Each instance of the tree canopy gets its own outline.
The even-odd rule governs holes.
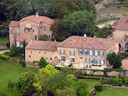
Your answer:
[[[28,72],[23,74],[20,79],[16,82],[16,85],[14,82],[14,84],[16,87],[15,91],[18,91],[21,95],[26,96],[87,96],[87,90],[86,92],[87,87],[88,86],[84,83],[78,80],[77,79],[73,74],[70,74],[66,72],[67,73],[58,70],[51,65],[47,65],[46,67],[41,69],[35,74]]]
[[[61,40],[62,38],[62,41],[65,36],[65,38],[71,35],[76,35],[83,36],[85,34],[88,36],[93,36],[96,28],[95,23],[95,14],[92,13],[85,10],[84,11],[80,10],[81,11],[76,11],[64,16],[64,18],[58,21],[58,23],[56,27],[55,27],[57,35],[56,37],[58,38],[55,39],[59,40],[57,39]],[[60,35],[61,38],[59,38]]]
[[[107,56],[107,58],[109,62],[113,67],[114,68],[120,68],[121,64],[121,59],[120,55],[117,54],[113,52],[111,54],[110,52]]]

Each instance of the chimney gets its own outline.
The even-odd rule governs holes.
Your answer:
[[[39,12],[37,11],[35,16],[39,17],[37,16],[39,16]]]
[[[85,35],[84,33],[84,37],[87,37],[86,33]]]

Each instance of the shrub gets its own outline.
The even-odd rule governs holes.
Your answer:
[[[48,65],[48,62],[42,57],[39,62],[39,66],[40,68],[44,67]]]
[[[8,60],[9,58],[9,56],[2,54],[0,54],[0,60]]]
[[[14,46],[13,45],[10,49],[10,51],[9,55],[13,57],[18,56],[22,56],[20,55],[25,53],[25,51],[24,46],[23,48]]]
[[[113,66],[113,68],[120,68],[121,66],[121,60],[122,60],[121,56],[113,52],[108,54],[107,53],[107,58],[109,62],[109,64]]]
[[[101,92],[103,90],[103,86],[99,84],[97,85],[95,85],[95,90],[99,92]]]

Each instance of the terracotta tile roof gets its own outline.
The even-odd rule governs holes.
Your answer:
[[[39,16],[31,15],[33,16],[28,16],[23,18],[23,19],[20,20],[20,22],[27,20],[28,20],[38,23],[43,22],[50,25],[54,24],[55,21],[52,19],[48,17],[44,16]]]
[[[128,16],[122,18],[121,19],[116,21],[112,26],[113,29],[116,30],[128,30]]]
[[[110,39],[99,38],[85,37],[76,36],[72,36],[70,37],[61,43],[60,42],[59,47],[70,48],[74,48],[87,49],[91,49],[102,50],[106,50],[112,47],[116,42],[114,40]]]
[[[15,27],[19,26],[19,22],[17,21],[11,21],[9,25],[10,26]]]
[[[52,51],[56,51],[57,49],[57,45],[58,43],[57,42],[47,41],[39,41],[35,40],[30,42],[29,43],[26,47],[26,49],[40,50]]]

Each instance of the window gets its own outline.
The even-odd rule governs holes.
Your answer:
[[[86,50],[84,50],[85,55],[89,55],[89,50],[84,49]]]
[[[97,53],[98,56],[104,56],[105,55],[104,51],[102,51],[98,50]]]
[[[90,55],[92,56],[93,55],[93,51],[91,49],[90,51]]]
[[[80,49],[80,55],[84,55],[84,50],[82,49]]]
[[[85,49],[84,51],[84,49],[80,49],[80,55],[89,55],[89,50]]]
[[[38,36],[35,35],[35,39],[33,40],[38,40]]]
[[[75,56],[75,49],[70,49],[69,54],[71,56]]]
[[[99,60],[99,64],[103,64],[101,65],[105,64],[105,60]]]
[[[90,63],[93,64],[98,64],[98,60],[94,59],[93,60],[92,59]]]
[[[61,61],[65,61],[67,59],[63,56],[61,56]]]
[[[95,50],[92,51],[92,56],[95,56]]]
[[[73,64],[75,62],[75,58],[72,58],[70,59]]]
[[[101,60],[101,64],[103,65],[104,64],[104,60]]]
[[[20,47],[20,42],[16,42],[16,47]]]
[[[59,53],[60,55],[64,55],[65,54],[65,50],[61,48],[60,50],[59,48]]]
[[[100,51],[98,49],[97,54],[98,52],[98,56],[100,56]]]
[[[99,51],[95,50],[95,56],[98,56],[98,52]]]

